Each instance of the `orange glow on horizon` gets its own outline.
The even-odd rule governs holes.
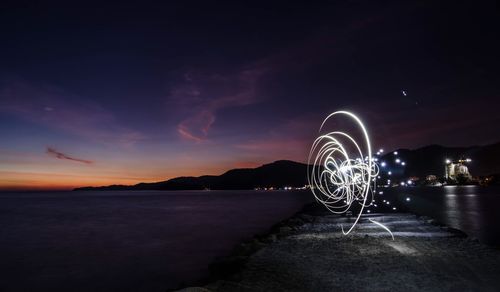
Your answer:
[[[127,166],[121,171],[116,166],[112,169],[100,169],[96,168],[86,169],[48,169],[44,171],[38,166],[35,171],[26,171],[20,170],[16,171],[0,170],[0,191],[46,191],[50,190],[65,191],[80,187],[91,186],[124,185],[132,185],[143,182],[148,183],[163,181],[182,176],[220,175],[229,170],[235,168],[255,168],[265,163],[254,161],[241,161],[218,166],[192,166],[181,168],[174,168],[165,170],[151,169],[144,167],[134,167],[132,172]]]

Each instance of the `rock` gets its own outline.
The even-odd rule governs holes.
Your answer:
[[[313,222],[315,219],[315,217],[307,214],[301,214],[298,216],[302,221],[307,222]]]
[[[188,287],[183,289],[177,290],[175,291],[177,292],[209,292],[213,291],[206,288],[202,287]]]
[[[290,227],[288,226],[282,226],[284,227],[280,227],[279,232],[280,235],[287,235],[293,231],[294,230]]]

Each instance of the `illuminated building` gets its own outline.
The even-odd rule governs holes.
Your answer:
[[[464,164],[471,161],[470,159],[461,159],[454,161],[447,159],[445,166],[445,178],[447,182],[454,183],[467,183],[471,181],[472,177],[469,172],[468,167]]]

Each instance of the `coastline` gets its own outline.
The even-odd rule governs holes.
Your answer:
[[[333,215],[317,203],[309,203],[294,215],[272,226],[267,233],[256,235],[251,239],[238,244],[228,256],[215,260],[209,267],[210,275],[191,287],[179,287],[178,291],[261,291],[265,290],[284,291],[301,291],[306,290],[321,291],[363,289],[362,283],[370,283],[371,291],[384,291],[391,290],[402,291],[433,290],[446,291],[455,289],[493,291],[500,287],[500,280],[496,276],[500,271],[500,251],[481,243],[459,230],[445,226],[430,218],[409,213],[384,213],[364,215],[355,233],[344,237],[339,226],[353,220],[344,216]],[[392,229],[395,237],[394,242],[387,232],[369,223],[367,219],[376,217]],[[440,271],[440,275],[435,275],[433,271]],[[372,282],[381,282],[380,286]]]

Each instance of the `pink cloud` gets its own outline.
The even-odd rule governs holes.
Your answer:
[[[190,113],[177,124],[177,132],[182,138],[199,143],[208,140],[209,133],[216,121],[218,111],[225,108],[243,106],[256,103],[267,98],[257,93],[264,78],[273,75],[278,75],[283,72],[296,71],[301,71],[310,66],[324,62],[325,58],[337,55],[340,51],[338,42],[350,33],[364,29],[374,22],[380,21],[387,12],[376,17],[361,18],[348,24],[342,34],[333,34],[327,31],[322,31],[310,38],[299,42],[281,51],[257,60],[247,65],[236,73],[220,74],[205,74],[197,72],[191,72],[183,74],[184,83],[171,89],[168,103],[176,108],[182,107],[182,112]]]
[[[259,101],[257,94],[257,85],[259,78],[267,71],[263,68],[254,68],[240,71],[234,75],[224,75],[214,74],[210,75],[198,74],[188,74],[189,78],[185,78],[185,83],[172,89],[169,98],[169,105],[188,113],[177,125],[177,131],[182,138],[196,142],[202,142],[207,140],[211,129],[216,120],[218,111],[225,108],[238,107],[252,104]]]
[[[82,163],[87,164],[93,164],[93,162],[94,161],[77,158],[70,156],[58,151],[55,149],[51,147],[47,147],[46,152],[49,155],[54,157],[58,159],[68,160]]]

